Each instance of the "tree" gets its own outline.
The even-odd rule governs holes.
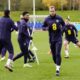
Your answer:
[[[36,4],[36,10],[42,10],[46,7],[42,4],[42,0],[36,0],[35,6]]]
[[[19,10],[20,5],[20,1],[22,0],[11,0],[11,10],[16,10],[14,11]]]
[[[3,10],[7,8],[7,0],[6,1],[4,0],[0,0],[0,10]]]
[[[68,1],[66,0],[59,0],[62,1],[57,3],[61,3],[61,10],[63,10],[67,5]]]
[[[67,0],[42,0],[42,2],[45,6],[49,7],[49,6],[53,5],[58,9],[64,8],[62,7],[67,4]]]
[[[24,10],[27,11],[27,10],[31,11],[32,9],[32,0],[21,0],[20,3],[20,10]]]
[[[42,3],[46,6],[48,7],[54,3],[54,0],[42,0]]]

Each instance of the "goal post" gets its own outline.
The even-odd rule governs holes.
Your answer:
[[[8,0],[8,9],[11,10],[11,0]]]

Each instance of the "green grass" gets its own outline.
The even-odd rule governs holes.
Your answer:
[[[68,17],[66,16],[70,16],[71,20],[71,21],[76,22],[74,21],[79,22],[80,22],[80,18],[79,14],[80,16],[80,11],[57,11],[57,14],[63,17],[64,19]],[[46,15],[50,13],[47,11],[37,11],[36,14],[40,14],[41,15],[43,14]]]
[[[2,62],[0,62],[0,80],[80,80],[80,70],[79,72],[80,68],[80,49],[75,47],[74,46],[71,42],[70,45],[70,57],[69,59],[65,59],[64,56],[64,47],[62,47],[62,64],[61,68],[60,77],[56,77],[55,74],[55,66],[52,60],[52,59],[51,55],[48,54],[49,48],[48,38],[48,34],[47,32],[37,31],[34,34],[34,41],[35,45],[38,49],[37,53],[40,63],[40,65],[37,65],[35,61],[35,63],[31,63],[31,65],[34,67],[30,68],[23,68],[23,57],[18,60],[14,63],[14,72],[10,73],[12,72],[7,71],[4,67],[5,64],[7,59],[8,54],[7,53],[6,60]],[[17,34],[16,36],[15,31],[12,35],[12,40],[14,47],[15,55],[20,52],[20,51],[17,41]],[[80,40],[80,33],[79,31],[79,37],[78,37]]]
[[[80,11],[57,11],[57,14],[63,17],[64,20],[67,16],[70,16],[72,22],[80,22]],[[14,21],[18,21],[20,18],[20,14],[23,12],[21,11],[12,11],[11,13],[11,17]],[[39,15],[48,15],[50,13],[47,11],[36,11],[36,14]],[[2,12],[0,12],[0,16],[2,16]]]

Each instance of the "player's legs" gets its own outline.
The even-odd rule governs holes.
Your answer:
[[[28,53],[29,55],[28,50],[28,48],[27,45],[23,52],[24,56],[24,66],[22,67],[32,67],[32,66],[28,64],[27,60],[28,58]]]
[[[24,55],[24,64],[28,63],[27,62],[28,54],[28,48],[27,48],[22,51]]]
[[[32,58],[33,63],[35,60],[35,56],[31,50],[29,50],[29,54]]]
[[[3,58],[4,56],[5,58],[6,52],[6,48],[3,48],[1,53]]]
[[[24,55],[23,54],[22,52],[18,54],[13,58],[13,61],[15,61]]]
[[[27,46],[23,44],[25,43],[21,40],[18,40],[21,51],[20,53],[16,55],[13,59],[13,61],[15,61],[25,55],[23,54],[27,51],[24,51],[26,47]]]
[[[30,52],[28,52],[28,62],[33,62],[32,58],[30,54]]]
[[[3,48],[1,52],[1,57],[0,61],[1,61],[5,60],[6,50],[6,48]]]
[[[31,57],[28,53],[28,59],[31,60]]]
[[[69,56],[69,41],[65,39],[63,43],[64,45],[65,54],[65,58],[68,58]]]
[[[61,65],[61,54],[62,42],[60,41],[61,42],[57,42],[56,45],[56,63],[57,65]]]
[[[28,46],[26,42],[20,39],[18,40],[21,51],[21,53],[19,54],[13,59],[14,61],[19,58],[23,56],[24,56],[24,67],[32,67],[28,64],[27,64],[28,52]]]
[[[56,65],[56,54],[55,43],[51,43],[50,48],[51,48],[52,56],[54,62]]]
[[[34,55],[32,51],[30,50],[29,49],[29,53],[33,58],[34,56]]]
[[[1,54],[3,49],[3,46],[1,42],[0,43],[0,52],[1,56],[3,55]],[[6,58],[2,57],[1,58],[0,61],[4,60]]]
[[[58,41],[56,44],[56,75],[60,75],[59,74],[61,63],[61,51],[62,45],[62,41]]]
[[[61,53],[62,41],[58,41],[60,42],[56,42],[52,43],[50,47],[51,47],[52,56],[55,64],[56,64],[56,75],[59,75],[60,68],[61,62]]]
[[[79,47],[80,47],[80,41],[77,41],[79,40],[75,37],[72,38],[74,39],[70,40]]]
[[[13,46],[10,40],[9,42],[7,42],[5,43],[5,47],[8,51],[9,52],[9,56],[5,66],[7,69],[10,69],[8,70],[12,72],[13,70],[12,69],[12,65],[14,53]]]
[[[8,42],[10,43],[6,46],[6,50],[7,49],[9,53],[9,57],[8,58],[12,60],[13,60],[14,53],[13,46],[11,42]]]
[[[27,53],[27,51],[22,51],[22,52],[16,55],[13,59],[13,61],[15,61],[23,56],[24,56],[24,64],[28,63],[27,62],[26,60],[28,60],[26,58],[32,59],[31,58],[28,54],[27,57],[25,57]]]
[[[21,51],[20,53],[16,55],[13,59],[13,61],[15,61],[20,58],[24,55],[23,50],[24,52],[24,43],[20,38],[18,41]]]
[[[26,42],[28,46],[28,54],[27,52],[29,61],[27,62],[32,62],[32,57],[35,55],[31,52],[30,48],[30,44],[31,46],[30,41],[31,40],[26,40]]]
[[[76,44],[80,49],[80,42],[79,40]]]
[[[3,45],[1,39],[0,42],[0,55],[3,47]]]

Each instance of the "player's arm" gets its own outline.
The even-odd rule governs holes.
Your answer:
[[[65,31],[65,23],[63,19],[61,17],[61,24],[62,28],[61,26],[62,34],[62,36]]]
[[[46,18],[44,22],[43,21],[42,30],[46,31],[47,29],[48,31],[48,24]]]
[[[74,25],[73,26],[74,31],[75,29],[75,34],[77,38],[78,35],[78,31]]]
[[[65,23],[63,19],[61,18],[62,30],[63,32],[65,29]]]
[[[15,25],[13,21],[11,21],[11,32],[15,30],[18,31],[18,27]]]

